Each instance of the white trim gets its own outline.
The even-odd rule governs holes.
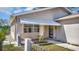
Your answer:
[[[36,12],[42,11],[54,8],[58,8],[56,7],[49,7],[51,8],[46,8],[34,10],[22,12],[14,14],[13,15],[13,16],[17,16],[25,14],[28,14]]]
[[[14,14],[11,15],[14,16],[19,16],[24,14],[28,14],[36,12],[42,11],[50,9],[59,8],[57,7],[46,7],[46,8],[34,10],[26,11]],[[71,12],[68,8],[64,7],[61,8],[63,8],[69,12]]]

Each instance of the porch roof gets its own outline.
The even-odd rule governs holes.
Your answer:
[[[48,19],[44,20],[35,20],[31,19],[33,20],[21,19],[20,22],[22,24],[28,24],[41,25],[52,25],[57,26],[61,26],[61,24],[52,20],[46,20]]]
[[[73,15],[69,15],[58,19],[56,19],[57,21],[62,20],[72,19],[75,18],[79,18],[79,14],[71,14]]]

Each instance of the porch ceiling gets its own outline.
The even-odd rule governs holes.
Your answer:
[[[41,25],[52,25],[57,26],[61,26],[61,24],[52,20],[37,20],[31,19],[33,20],[25,19],[21,19],[20,22],[22,24],[28,24]]]

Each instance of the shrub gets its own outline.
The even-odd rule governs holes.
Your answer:
[[[1,31],[0,32],[0,41],[4,41],[5,39],[5,33]]]
[[[38,45],[42,46],[54,44],[52,43],[41,43]]]
[[[7,44],[9,45],[4,45],[3,48],[3,50],[7,51],[12,50],[14,49],[14,45],[12,44]]]
[[[39,36],[38,39],[39,43],[43,43],[46,42],[45,37],[43,36]]]

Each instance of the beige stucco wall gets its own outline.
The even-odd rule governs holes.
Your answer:
[[[45,26],[41,25],[40,28],[39,34],[40,36],[44,36],[46,38],[50,37],[49,36],[49,26]]]
[[[34,39],[38,38],[38,34],[40,33],[36,33],[34,32],[32,33],[22,33],[21,36],[24,40],[26,38],[30,38]]]
[[[17,34],[19,34],[21,38],[25,39],[26,38],[33,38],[33,39],[38,37],[38,33],[36,32],[28,33],[24,33],[24,25],[22,24],[17,23]]]
[[[16,26],[16,33],[19,34],[23,33],[23,30],[22,32],[23,28],[23,25],[19,23],[17,23]]]
[[[49,26],[44,26],[44,35],[47,39],[49,36]]]
[[[61,24],[62,22],[64,29],[65,33],[67,42],[72,44],[76,44],[79,45],[79,18],[75,18],[73,19],[69,19],[60,21]]]
[[[20,33],[21,35],[20,36],[21,36],[21,38],[32,38],[32,39],[35,39],[38,38],[38,35],[44,35],[45,37],[48,37],[49,34],[48,34],[48,26],[41,26],[39,27],[39,32],[25,33],[23,32],[23,25],[21,25],[19,29],[22,31]],[[22,27],[21,26],[22,26]],[[21,29],[20,29],[21,28]]]
[[[11,39],[14,40],[15,40],[15,25],[12,25],[10,29],[11,29],[11,33],[10,31],[11,35]]]

